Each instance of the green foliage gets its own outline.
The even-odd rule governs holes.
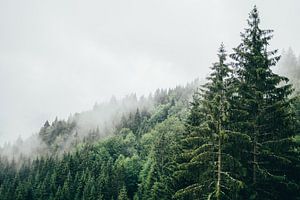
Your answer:
[[[232,123],[236,130],[247,134],[251,141],[251,145],[244,149],[244,158],[246,158],[243,165],[247,166],[247,176],[245,181],[248,187],[247,195],[257,199],[283,199],[288,193],[290,199],[295,199],[294,192],[295,178],[293,174],[295,164],[292,158],[296,157],[292,148],[296,145],[291,138],[296,134],[296,122],[295,113],[292,107],[292,99],[289,98],[293,91],[292,86],[288,83],[288,79],[274,73],[270,67],[275,66],[280,57],[276,55],[277,50],[271,51],[268,50],[269,42],[272,37],[272,30],[264,30],[260,29],[260,21],[256,7],[249,14],[248,27],[241,35],[242,39],[242,43],[236,48],[231,56],[235,62],[236,71],[235,80],[236,95],[233,104],[240,114]],[[290,184],[293,187],[289,188]]]
[[[40,138],[46,143],[52,154],[43,156],[27,162],[18,167],[16,163],[8,161],[4,158],[0,158],[0,199],[56,199],[74,199],[78,200],[85,199],[108,199],[149,199],[141,188],[150,188],[149,194],[155,199],[170,199],[172,195],[172,176],[175,166],[174,160],[177,155],[178,141],[184,130],[183,124],[178,114],[185,116],[186,109],[185,104],[192,93],[194,85],[190,85],[185,88],[180,87],[167,91],[160,91],[156,93],[158,102],[151,113],[141,109],[123,117],[122,127],[117,127],[115,135],[99,141],[92,130],[88,136],[83,142],[77,143],[75,150],[70,153],[65,153],[61,156],[56,155],[57,147],[64,144],[64,140],[76,133],[74,124],[68,122],[55,120],[51,125],[47,121],[39,134]]]
[[[7,200],[23,199],[34,200],[40,199],[63,200],[73,199],[78,200],[161,200],[178,199],[182,200],[213,199],[299,199],[300,179],[300,122],[300,98],[295,95],[291,97],[293,90],[287,79],[274,73],[271,69],[279,59],[275,51],[268,51],[271,30],[260,30],[257,8],[254,8],[250,14],[247,27],[242,35],[242,42],[230,57],[234,60],[233,66],[227,65],[225,49],[222,45],[218,53],[218,61],[213,66],[207,83],[194,93],[195,85],[199,85],[197,81],[184,87],[179,86],[173,89],[165,90],[159,89],[147,99],[143,98],[140,102],[153,102],[153,106],[150,110],[139,106],[133,112],[125,113],[112,130],[109,130],[105,139],[100,137],[100,129],[91,126],[84,140],[70,140],[75,143],[68,143],[71,136],[77,138],[76,124],[56,119],[51,125],[48,120],[39,132],[39,137],[50,151],[31,160],[27,159],[18,162],[0,156],[0,199]],[[75,150],[65,152],[66,145]],[[129,98],[136,103],[136,95]],[[102,107],[95,105],[94,111]]]
[[[128,196],[127,195],[126,187],[124,186],[123,186],[119,193],[118,198],[116,199],[121,200],[129,200]]]
[[[187,119],[186,124],[186,134],[182,141],[182,146],[183,150],[179,162],[179,167],[176,173],[179,190],[175,193],[175,198],[194,199],[202,199],[206,198],[213,199],[233,199],[238,193],[244,184],[241,180],[242,175],[241,171],[243,168],[237,157],[231,150],[235,144],[234,140],[243,141],[242,134],[232,131],[229,126],[229,119],[230,107],[229,100],[232,93],[230,74],[231,70],[226,63],[226,53],[223,45],[221,45],[218,54],[219,61],[213,65],[212,72],[208,78],[208,82],[202,87],[200,92],[195,94],[191,105],[190,114]]]
[[[63,120],[57,120],[57,117],[54,122],[50,125],[48,121],[46,121],[44,125],[41,129],[39,133],[39,137],[46,145],[48,149],[51,153],[59,153],[62,151],[66,150],[67,143],[70,138],[70,136],[75,135],[75,129],[76,125],[75,122],[67,122]]]
[[[140,199],[171,199],[175,189],[173,185],[174,180],[173,175],[176,169],[176,165],[175,161],[179,151],[179,141],[184,131],[184,127],[182,123],[175,117],[170,117],[162,123],[158,124],[150,134],[153,136],[152,141],[152,147],[146,161],[140,174],[140,178],[141,182],[139,189],[138,195]]]

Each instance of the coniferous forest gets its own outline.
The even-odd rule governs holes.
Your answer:
[[[249,15],[246,27],[241,33],[240,44],[232,49],[227,49],[225,44],[221,44],[217,52],[217,59],[211,67],[211,73],[203,84],[199,81],[167,90],[159,89],[151,96],[136,101],[130,112],[118,114],[118,120],[103,129],[91,127],[83,137],[79,137],[77,119],[84,115],[77,114],[66,121],[57,119],[51,123],[47,121],[36,136],[44,144],[38,154],[30,157],[22,155],[9,158],[3,154],[5,147],[0,150],[0,200],[130,200],[165,200],[172,199],[185,200],[210,199],[223,200],[227,199],[286,200],[300,199],[300,137],[299,133],[300,107],[300,99],[295,89],[297,85],[290,84],[289,79],[273,71],[281,57],[277,51],[270,48],[273,31],[261,28],[258,10],[255,6]],[[111,104],[117,104],[114,99]],[[11,148],[16,150],[18,145]]]

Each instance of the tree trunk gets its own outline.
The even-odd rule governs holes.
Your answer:
[[[256,184],[256,181],[257,177],[256,179],[257,159],[257,139],[256,130],[255,132],[254,139],[253,143],[254,141],[253,148],[253,184]]]
[[[220,189],[221,185],[221,137],[219,132],[218,145],[218,162],[217,177],[217,183],[216,194],[218,195],[216,195],[218,200],[220,200],[221,188]]]

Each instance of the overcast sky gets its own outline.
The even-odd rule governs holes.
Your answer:
[[[51,0],[47,1],[33,0],[0,0],[0,143],[15,138],[20,134],[25,137],[38,131],[46,119],[52,120],[57,116],[61,118],[67,118],[69,114],[89,109],[97,102],[107,101],[112,95],[121,97],[129,93],[146,94],[158,88],[174,87],[179,84],[184,84],[198,77],[205,77],[211,64],[216,59],[216,51],[222,41],[230,52],[240,41],[239,34],[246,25],[246,20],[251,9],[255,3],[261,13],[262,27],[270,28],[275,30],[275,35],[271,46],[280,49],[292,47],[298,55],[300,51],[300,0],[260,0],[255,1],[227,0],[88,0],[81,1],[71,0]]]

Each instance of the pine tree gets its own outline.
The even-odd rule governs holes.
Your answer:
[[[237,122],[236,127],[238,131],[247,133],[251,140],[251,148],[244,149],[245,153],[244,157],[250,160],[251,167],[249,167],[247,177],[251,177],[246,181],[249,188],[248,199],[280,199],[285,198],[289,191],[288,187],[295,184],[289,176],[292,163],[290,158],[290,154],[293,150],[294,145],[291,138],[295,133],[295,125],[296,123],[289,96],[293,91],[291,85],[287,83],[288,79],[272,72],[271,67],[276,65],[280,57],[276,55],[278,50],[268,51],[269,42],[272,37],[272,30],[263,30],[259,28],[260,20],[256,6],[249,15],[248,24],[248,28],[241,34],[242,42],[234,51],[231,56],[235,62],[236,72],[235,78],[236,88],[235,100],[236,110],[239,110],[240,116],[236,118]],[[289,200],[295,197],[289,196]]]
[[[184,197],[188,199],[201,199],[205,198],[212,199],[234,199],[238,191],[243,185],[238,168],[242,168],[241,164],[238,159],[231,155],[232,143],[233,139],[245,140],[242,134],[230,130],[228,125],[229,121],[229,111],[230,107],[228,99],[230,98],[231,92],[229,85],[230,81],[229,76],[231,70],[226,63],[226,53],[223,45],[221,45],[218,54],[219,61],[213,65],[212,72],[208,78],[208,83],[204,85],[199,94],[195,94],[187,124],[187,135],[184,141],[185,142],[183,155],[185,160],[180,166],[181,171],[178,172],[186,183],[176,194],[175,196],[179,198]]]
[[[64,182],[61,193],[62,193],[62,198],[66,200],[70,199],[74,199],[71,197],[75,194],[73,194],[74,192],[72,187],[71,176],[70,172],[69,171],[67,178]]]
[[[178,142],[181,134],[184,130],[184,126],[176,117],[170,117],[162,123],[156,126],[153,132],[153,142],[152,147],[145,163],[140,173],[140,184],[138,193],[139,199],[147,199],[151,200],[158,199],[172,199],[172,195],[174,194],[173,179],[173,175],[176,167],[175,158],[177,154],[178,148]]]

